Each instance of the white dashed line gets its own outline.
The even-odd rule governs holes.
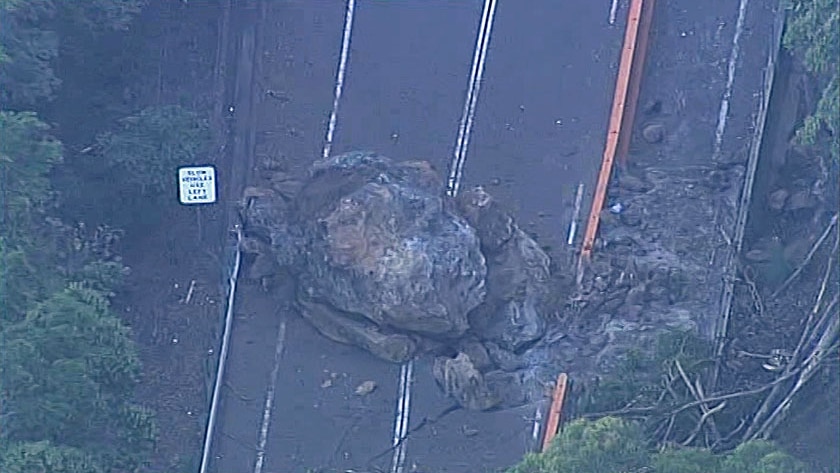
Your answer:
[[[273,407],[276,389],[276,385],[283,354],[286,328],[286,323],[284,319],[279,325],[276,345],[275,350],[274,366],[270,375],[270,382],[267,393],[264,407],[258,443],[257,456],[254,469],[254,473],[261,473],[264,463],[266,446],[271,414]]]
[[[719,115],[715,135],[712,159],[716,160],[720,157],[722,145],[723,137],[727,121],[734,80],[740,49],[740,38],[743,32],[747,7],[750,0],[740,0],[739,10],[732,42],[732,47],[728,63],[727,78],[724,92],[720,107]]]
[[[346,72],[354,14],[355,0],[347,0],[346,12],[339,63],[337,71],[333,104],[326,135],[322,156],[325,160],[330,154],[337,120],[337,116],[340,100],[343,90],[344,79]]]

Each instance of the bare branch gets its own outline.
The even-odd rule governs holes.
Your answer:
[[[826,240],[837,223],[838,219],[838,214],[835,213],[825,230],[818,240],[817,240],[808,253],[804,261],[798,265],[794,271],[784,282],[771,296],[771,298],[775,298],[780,294],[797,278],[804,268],[811,260],[816,252],[825,240]]]

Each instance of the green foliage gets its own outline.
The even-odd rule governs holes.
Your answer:
[[[710,473],[718,471],[720,467],[721,459],[713,454],[708,449],[692,448],[683,448],[681,449],[667,449],[654,455],[651,464],[655,472],[692,473]]]
[[[508,473],[601,473],[633,471],[649,463],[649,454],[646,449],[643,433],[637,425],[615,418],[605,417],[593,422],[585,421],[576,421],[569,424],[555,439],[548,450],[542,454],[529,454],[522,462]]]
[[[97,437],[99,408],[109,403],[126,401],[135,385],[139,371],[139,363],[128,329],[115,317],[108,312],[107,303],[102,296],[90,290],[71,288],[54,295],[31,311],[23,321],[8,326],[4,332],[5,342],[1,348],[4,361],[0,374],[9,397],[6,408],[13,414],[4,429],[14,438],[31,439],[67,440],[72,438]]]
[[[745,443],[738,446],[731,454],[727,455],[722,464],[721,473],[803,473],[807,471],[804,465],[794,458],[779,450],[770,442],[759,440]]]
[[[19,113],[4,111],[0,111],[0,182],[2,186],[3,211],[0,215],[0,234],[13,237],[30,228],[32,219],[43,214],[45,204],[53,199],[53,194],[48,175],[55,165],[61,162],[61,144],[49,135],[49,127],[38,119],[34,113],[28,112]]]
[[[119,184],[127,184],[138,190],[142,196],[171,197],[175,191],[175,171],[178,166],[194,163],[206,149],[210,139],[209,125],[194,113],[177,106],[149,107],[135,115],[122,119],[118,131],[101,134],[98,140],[106,165],[123,181]]]
[[[711,355],[711,346],[692,332],[678,331],[668,331],[658,336],[655,343],[645,351],[638,350],[627,353],[622,363],[614,370],[602,378],[586,397],[581,408],[583,412],[606,412],[620,409],[630,405],[651,405],[656,403],[666,379],[673,370],[677,361],[692,379],[702,371]],[[673,405],[679,401],[671,398]]]
[[[89,0],[79,1],[57,0],[5,0],[0,3],[0,103],[5,108],[22,109],[38,109],[44,102],[52,99],[61,83],[54,70],[54,63],[59,54],[62,33],[93,34],[105,31],[126,29],[132,19],[146,4],[148,0]]]
[[[35,442],[16,443],[0,449],[0,471],[7,473],[103,473],[107,471],[90,455],[79,449],[65,446],[57,446],[47,441]]]
[[[606,417],[594,421],[578,420],[572,422],[556,437],[545,453],[527,455],[520,464],[510,469],[507,473],[627,473],[631,472],[670,473],[806,473],[804,465],[792,457],[782,452],[771,443],[764,441],[747,442],[730,453],[715,454],[706,449],[689,448],[667,449],[657,452],[649,452],[641,429],[635,423],[615,418]]]
[[[131,21],[149,1],[147,0],[87,0],[83,1],[61,1],[57,3],[62,9],[62,15],[71,20],[76,28],[98,31],[105,30],[123,30],[127,29]]]
[[[840,75],[840,2],[836,0],[790,0],[789,5],[790,13],[784,40],[784,45],[801,58],[808,70],[819,77],[824,88],[821,97],[813,114],[806,121],[797,134],[801,142],[809,144],[815,143],[821,130],[826,129],[830,136],[831,151],[835,158],[840,158]]]

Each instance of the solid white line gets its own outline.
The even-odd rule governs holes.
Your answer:
[[[404,413],[404,404],[406,384],[406,374],[407,364],[401,365],[397,399],[396,416],[394,425],[394,429],[392,441],[392,446],[396,446],[399,442],[402,429],[402,425]]]
[[[489,11],[488,4],[490,0],[486,0],[477,34],[473,60],[467,88],[467,96],[464,103],[464,107],[459,125],[458,134],[454,150],[454,157],[455,163],[459,158],[465,134],[467,117],[469,111],[469,106],[474,89],[482,47],[485,41],[486,27]],[[454,164],[450,170],[449,183],[446,190],[450,191],[452,187],[452,180],[454,179],[456,166]]]
[[[578,186],[576,193],[574,204],[574,208],[569,230],[567,238],[567,245],[572,245],[574,240],[578,225],[578,221],[581,209],[582,200],[584,185],[581,181]]]
[[[282,320],[278,329],[278,333],[275,350],[274,366],[270,375],[270,382],[265,402],[263,413],[257,452],[257,458],[255,464],[254,473],[261,473],[264,464],[265,452],[270,421],[275,396],[277,380],[284,349],[284,344],[286,329],[286,321]]]
[[[392,445],[396,446],[392,460],[391,473],[403,473],[404,469],[406,445],[404,440],[408,431],[410,402],[411,398],[411,389],[413,382],[413,373],[414,361],[411,360],[401,366],[397,412],[394,436]]]
[[[233,316],[234,299],[241,261],[241,253],[239,249],[243,237],[241,227],[235,227],[237,238],[237,248],[233,270],[229,279],[230,289],[229,289],[223,334],[211,402],[202,450],[202,456],[200,464],[199,473],[205,473],[209,465],[209,459],[213,435],[214,433],[220,396],[229,348]]]
[[[541,429],[542,413],[540,406],[537,406],[535,414],[532,432],[532,438],[535,443],[539,449],[539,434]]]
[[[465,161],[481,82],[495,13],[496,0],[486,0],[485,2],[481,25],[478,33],[471,76],[467,96],[454,152],[454,156],[447,185],[447,193],[451,196],[457,195]]]
[[[451,196],[457,195],[474,117],[480,83],[483,73],[490,33],[495,12],[496,0],[485,0],[484,8],[475,46],[474,56],[464,109],[460,125],[447,187],[447,194]],[[414,360],[411,360],[401,366],[397,412],[393,445],[398,445],[395,450],[391,468],[392,473],[403,473],[404,469],[406,446],[404,440],[408,431]]]
[[[610,25],[614,25],[616,21],[617,12],[619,4],[619,0],[612,0],[609,15],[609,23]]]
[[[340,56],[335,86],[334,99],[327,131],[322,157],[326,159],[329,155],[331,151],[334,133],[336,125],[339,104],[343,89],[344,80],[348,59],[351,34],[354,15],[355,0],[347,0],[347,4]]]
[[[743,31],[747,7],[750,0],[740,0],[739,11],[732,43],[732,48],[728,62],[727,79],[724,94],[721,102],[718,120],[715,134],[715,138],[713,150],[713,160],[717,160],[720,156],[722,145],[723,137],[726,125],[737,63],[740,49],[739,41]]]

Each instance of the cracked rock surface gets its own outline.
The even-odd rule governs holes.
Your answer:
[[[423,354],[435,355],[434,374],[442,389],[465,408],[480,410],[524,404],[533,397],[522,371],[529,364],[513,362],[542,338],[545,331],[545,302],[550,260],[536,242],[518,227],[511,216],[481,188],[466,191],[454,200],[439,192],[444,187],[433,169],[424,161],[397,163],[374,153],[352,152],[316,162],[302,182],[296,183],[275,172],[264,189],[252,188],[246,192],[241,213],[245,238],[241,250],[254,255],[247,275],[266,280],[282,269],[296,279],[297,301],[303,316],[326,337],[339,342],[356,345],[385,360],[399,363]]]

